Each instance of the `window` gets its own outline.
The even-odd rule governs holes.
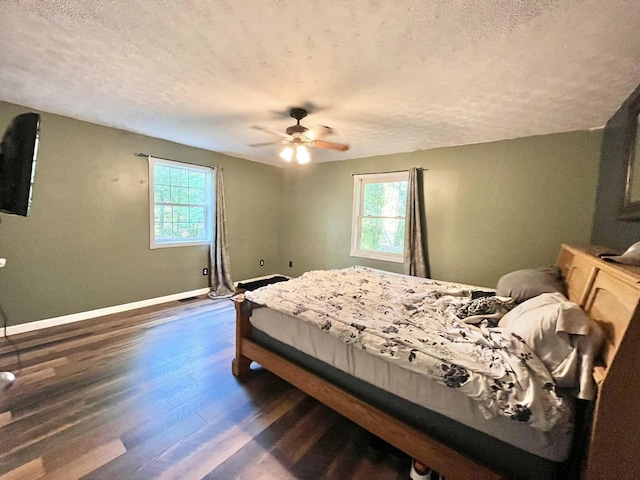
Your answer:
[[[150,245],[151,249],[167,247],[199,245],[210,243],[213,219],[213,197],[212,168],[203,167],[149,157],[150,224]]]
[[[354,193],[352,229],[351,256],[403,263],[404,249],[405,217],[407,198],[408,172],[398,172],[386,174],[354,175]]]

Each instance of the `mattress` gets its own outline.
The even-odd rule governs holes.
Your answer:
[[[544,432],[504,417],[497,417],[487,420],[482,414],[473,400],[458,391],[426,379],[421,375],[349,345],[313,326],[282,313],[266,308],[255,308],[250,319],[254,327],[274,339],[341,371],[414,404],[454,420],[459,423],[537,456],[555,462],[562,462],[569,457],[573,434],[564,427]]]

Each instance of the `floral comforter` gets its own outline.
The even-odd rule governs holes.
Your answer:
[[[347,269],[309,272],[296,279],[264,287],[245,294],[251,302],[294,316],[323,330],[347,343],[421,374],[448,387],[458,389],[476,402],[487,419],[501,414],[544,431],[570,421],[571,407],[557,392],[551,376],[544,365],[518,336],[487,326],[486,322],[478,326],[465,322],[464,318],[474,311],[470,287],[385,273],[362,267],[352,267]]]

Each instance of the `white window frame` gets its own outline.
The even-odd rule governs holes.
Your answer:
[[[152,157],[148,157],[149,179],[149,193],[150,249],[205,245],[209,245],[211,241],[214,217],[213,213],[214,207],[213,176],[214,173],[212,168]],[[155,194],[154,173],[156,165],[168,166],[185,170],[202,172],[206,174],[205,190],[205,197],[208,201],[204,204],[195,204],[204,206],[205,210],[205,229],[206,239],[194,241],[190,239],[182,241],[172,239],[169,241],[156,241],[155,234],[155,206],[158,205],[155,201]],[[171,203],[159,204],[161,205],[177,205]]]
[[[399,254],[366,250],[360,248],[362,217],[362,213],[364,209],[364,185],[370,183],[408,182],[408,171],[400,171],[402,172],[354,175],[354,187],[352,219],[351,245],[350,256],[399,263],[404,263],[404,252]],[[406,221],[406,217],[388,217],[391,218],[404,218]]]

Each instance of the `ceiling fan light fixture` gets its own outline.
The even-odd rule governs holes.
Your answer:
[[[305,164],[310,162],[310,154],[304,145],[296,145],[292,146],[287,146],[280,152],[279,156],[286,161],[301,164]]]
[[[308,151],[305,147],[304,145],[300,145],[296,147],[296,160],[298,164],[305,164],[310,162],[310,155]]]
[[[291,162],[293,157],[294,151],[290,146],[288,146],[280,152],[279,156],[288,162]]]
[[[289,127],[282,133],[267,127],[254,126],[254,128],[279,137],[278,141],[249,145],[253,147],[258,147],[268,145],[285,145],[279,156],[284,160],[290,163],[305,164],[311,162],[310,152],[307,147],[311,147],[335,150],[343,152],[349,149],[349,145],[344,143],[340,143],[324,140],[325,137],[335,132],[330,127],[323,125],[315,125],[310,128],[300,125],[300,120],[306,117],[308,112],[303,108],[292,108],[289,115],[296,120],[296,124]]]

